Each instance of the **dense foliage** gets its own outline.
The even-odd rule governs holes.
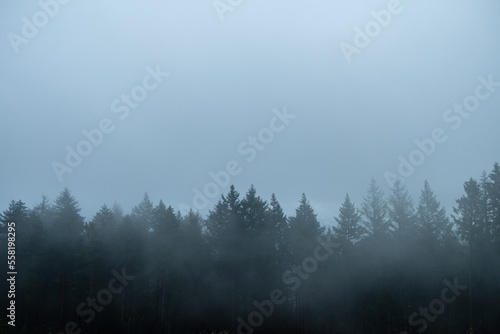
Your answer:
[[[491,172],[465,182],[463,196],[458,199],[451,215],[446,214],[426,181],[416,206],[402,183],[397,182],[387,198],[373,179],[359,210],[347,194],[332,228],[326,229],[319,221],[304,194],[294,215],[286,218],[275,195],[268,201],[260,198],[252,186],[243,197],[233,187],[219,199],[206,218],[193,211],[183,215],[161,201],[155,206],[147,196],[126,215],[117,204],[110,208],[104,204],[89,222],[81,216],[78,203],[66,188],[52,204],[45,198],[30,210],[22,201],[12,201],[0,217],[1,249],[6,249],[7,222],[16,222],[17,309],[16,328],[19,333],[196,333],[204,332],[279,333],[466,333],[472,327],[476,333],[498,333],[500,329],[498,301],[500,297],[500,167],[496,163]],[[0,284],[2,292],[8,289],[5,278]],[[2,309],[8,307],[2,297]]]

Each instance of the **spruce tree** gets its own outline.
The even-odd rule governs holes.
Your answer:
[[[151,202],[147,193],[145,193],[141,202],[136,206],[132,210],[131,216],[133,220],[137,223],[141,224],[145,229],[150,229],[154,228],[154,206],[152,202]]]
[[[390,221],[390,226],[396,240],[401,244],[411,240],[415,235],[416,231],[415,218],[415,214],[412,201],[405,186],[398,179],[394,184],[388,204],[388,210]]]
[[[16,201],[12,200],[9,205],[8,209],[3,211],[0,215],[0,233],[7,233],[7,225],[12,222],[16,225],[21,225],[25,223],[28,217],[29,211],[26,206],[21,200]]]
[[[491,230],[493,237],[494,242],[498,245],[498,249],[500,249],[500,165],[497,163],[495,163],[493,169],[489,175],[489,181],[486,186],[486,188],[489,200],[489,211],[491,226]]]
[[[57,319],[61,326],[66,318],[66,313],[68,309],[67,305],[77,302],[79,293],[86,293],[86,285],[81,282],[85,270],[83,258],[84,218],[79,214],[80,210],[77,200],[71,194],[69,190],[65,188],[56,199],[53,207],[54,217],[53,223],[50,228],[49,252],[54,260],[51,264],[55,280],[57,282],[59,293],[58,310],[55,314],[60,314]]]
[[[418,232],[421,239],[426,240],[430,243],[439,243],[442,245],[444,239],[451,235],[451,224],[446,215],[446,211],[437,200],[427,180],[424,183],[424,188],[421,193],[417,212]]]
[[[346,243],[351,245],[357,241],[363,236],[365,232],[365,228],[360,224],[361,220],[361,215],[355,207],[354,203],[352,203],[348,194],[346,194],[344,201],[341,206],[339,210],[339,216],[334,218],[338,225],[339,226],[333,228],[334,236],[339,240],[341,244]]]
[[[269,210],[268,217],[274,236],[274,242],[276,249],[282,253],[284,253],[288,250],[286,236],[289,228],[286,215],[285,215],[281,206],[276,198],[275,194],[273,192],[269,205]]]
[[[388,210],[386,200],[385,202],[383,193],[376,183],[375,179],[372,178],[368,189],[368,193],[363,202],[361,211],[364,218],[363,221],[368,232],[371,237],[377,239],[382,239],[387,237],[389,232],[389,222],[387,216]]]

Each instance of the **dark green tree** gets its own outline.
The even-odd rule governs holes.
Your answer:
[[[489,175],[489,179],[486,185],[486,189],[489,200],[488,204],[489,206],[488,210],[491,227],[491,231],[493,238],[494,242],[498,245],[500,250],[500,165],[497,163],[495,163],[493,169]]]
[[[302,194],[299,206],[295,211],[295,215],[289,218],[289,222],[290,260],[290,265],[287,277],[291,279],[300,279],[300,286],[294,290],[290,285],[289,297],[293,304],[294,314],[294,321],[293,325],[296,333],[308,333],[311,329],[310,324],[305,320],[313,316],[315,307],[314,300],[320,293],[318,287],[309,278],[310,273],[305,273],[302,266],[304,260],[312,255],[314,250],[318,245],[318,237],[321,237],[324,233],[325,228],[321,226],[314,211],[305,194]]]
[[[269,224],[271,225],[274,236],[274,240],[275,246],[277,250],[284,254],[288,251],[287,243],[288,228],[289,228],[286,215],[284,214],[283,210],[274,193],[273,192],[269,205],[269,210],[268,214]]]
[[[390,198],[389,197],[388,208],[389,218],[391,230],[398,244],[400,249],[405,243],[407,246],[414,237],[416,233],[416,218],[412,200],[406,188],[399,179],[394,184]]]
[[[241,300],[247,296],[243,286],[249,263],[249,256],[245,251],[248,247],[246,242],[245,233],[245,223],[242,216],[242,208],[238,193],[235,189],[232,184],[227,195],[221,195],[221,197],[209,214],[206,222],[208,239],[217,279],[213,282],[213,286],[221,292],[209,313],[220,320],[218,327],[225,326],[230,324],[235,327],[238,314],[243,313],[246,304],[246,300]]]
[[[58,311],[52,313],[59,316],[52,318],[57,321],[62,328],[67,317],[68,305],[74,305],[78,300],[78,296],[87,292],[86,285],[80,284],[84,275],[85,265],[83,255],[84,225],[84,218],[79,214],[80,210],[77,200],[71,194],[69,190],[65,188],[56,199],[53,208],[53,222],[49,229],[50,240],[48,241],[49,253],[53,260],[47,265],[51,270],[54,276],[54,282],[58,287],[58,298],[59,300],[51,305],[58,305]]]
[[[457,231],[462,241],[470,247],[474,246],[488,238],[489,233],[488,229],[487,214],[483,211],[484,205],[484,194],[478,182],[472,178],[464,184],[464,189],[466,194],[457,200],[457,207],[454,207],[452,216],[457,227]]]
[[[452,231],[452,227],[450,222],[446,215],[446,211],[444,207],[441,206],[426,180],[424,183],[424,188],[421,193],[417,213],[417,221],[418,225],[417,228],[420,238],[427,241],[432,244],[439,244],[442,246],[446,238],[451,237]]]
[[[340,241],[341,245],[346,243],[350,245],[361,239],[361,237],[365,234],[366,230],[361,224],[361,215],[355,207],[354,203],[350,199],[349,195],[347,193],[344,200],[339,210],[339,216],[334,218],[338,225],[339,226],[333,227],[334,236]]]
[[[362,204],[361,212],[364,218],[363,222],[370,236],[377,239],[386,238],[389,233],[389,221],[387,217],[388,211],[387,204],[384,198],[383,192],[380,189],[376,183],[375,179],[372,178],[368,189],[368,193]]]
[[[16,201],[12,200],[9,205],[8,209],[3,211],[0,215],[0,233],[7,233],[7,224],[12,222],[16,224],[16,225],[25,223],[28,217],[29,211],[24,203],[20,200]]]
[[[147,193],[145,193],[141,202],[132,209],[131,217],[137,222],[140,222],[146,229],[150,229],[154,228],[154,206],[152,202],[151,202]]]

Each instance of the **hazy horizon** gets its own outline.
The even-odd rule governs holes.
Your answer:
[[[304,192],[323,221],[332,220],[347,192],[359,207],[372,176],[388,196],[390,190],[384,173],[397,173],[399,155],[407,159],[418,148],[414,141],[430,138],[434,129],[443,129],[446,141],[436,144],[435,150],[404,181],[416,203],[426,178],[448,212],[463,192],[462,185],[469,177],[479,178],[481,169],[488,172],[498,157],[500,92],[493,91],[468,118],[446,112],[475,94],[480,77],[500,82],[498,23],[495,14],[500,6],[496,1],[473,2],[373,1],[328,3],[320,1],[310,5],[280,1],[274,3],[246,2],[219,14],[212,3],[152,2],[146,5],[129,2],[108,1],[104,3],[70,1],[48,9],[45,23],[42,6],[36,2],[3,4],[0,27],[3,35],[0,87],[4,93],[0,105],[4,118],[0,128],[5,163],[1,166],[0,208],[5,209],[11,200],[21,199],[32,207],[45,193],[52,201],[65,186],[69,188],[80,203],[87,220],[105,203],[111,206],[115,201],[127,209],[137,204],[146,191],[155,203],[160,199],[178,210],[183,204],[193,206],[194,188],[201,189],[212,180],[209,173],[224,170],[228,162],[237,161],[243,170],[229,181],[244,193],[252,183],[266,200],[274,192],[290,216]],[[76,151],[78,143],[87,139],[81,132],[99,128],[101,120],[109,120],[112,130],[102,138],[70,173],[64,171],[61,182],[54,169],[54,162],[66,165],[67,146]],[[295,117],[250,161],[249,141],[238,151],[238,147],[270,124],[276,110],[286,108]],[[200,212],[205,214],[229,188],[225,186]],[[138,102],[122,98],[133,93]],[[35,18],[40,26],[30,31]],[[391,18],[382,16],[391,9]],[[160,72],[155,80],[150,72]]]

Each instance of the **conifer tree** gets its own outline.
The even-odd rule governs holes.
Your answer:
[[[447,218],[445,208],[441,206],[426,180],[424,183],[424,188],[421,193],[417,211],[418,223],[417,227],[419,235],[422,240],[426,240],[430,243],[442,243],[445,238],[450,236],[451,232],[451,224]]]
[[[494,241],[498,246],[500,250],[500,167],[499,163],[495,163],[493,169],[489,175],[489,180],[486,186],[486,190],[488,195],[489,201],[489,208],[488,208],[491,224],[491,230],[493,237]]]
[[[348,194],[346,194],[344,201],[341,206],[339,210],[339,216],[334,218],[338,225],[339,226],[333,228],[334,236],[339,240],[341,244],[346,243],[351,245],[357,241],[363,236],[365,232],[365,228],[361,224],[361,216],[355,207],[354,203],[352,203]]]
[[[370,236],[376,239],[379,239],[387,237],[389,232],[389,222],[387,217],[388,211],[387,204],[384,198],[383,192],[380,189],[376,183],[375,179],[372,178],[368,189],[368,193],[363,202],[361,211],[364,218],[363,222]]]
[[[3,211],[0,215],[0,233],[7,233],[7,225],[12,222],[16,225],[21,225],[25,223],[28,217],[29,211],[26,206],[21,200],[16,201],[12,200],[9,205],[8,209]]]
[[[274,242],[276,249],[283,253],[287,252],[287,241],[286,237],[288,232],[288,228],[289,228],[286,215],[285,215],[281,206],[276,198],[275,194],[273,193],[270,200],[268,218],[269,216],[269,224],[271,225],[274,236]]]
[[[388,204],[389,204],[388,209],[391,228],[396,240],[401,244],[411,240],[416,234],[415,214],[412,201],[405,186],[398,179],[394,184]]]
[[[151,202],[147,193],[145,193],[141,202],[136,206],[132,210],[131,216],[134,221],[141,224],[145,228],[149,230],[154,227],[154,206],[152,202]]]

